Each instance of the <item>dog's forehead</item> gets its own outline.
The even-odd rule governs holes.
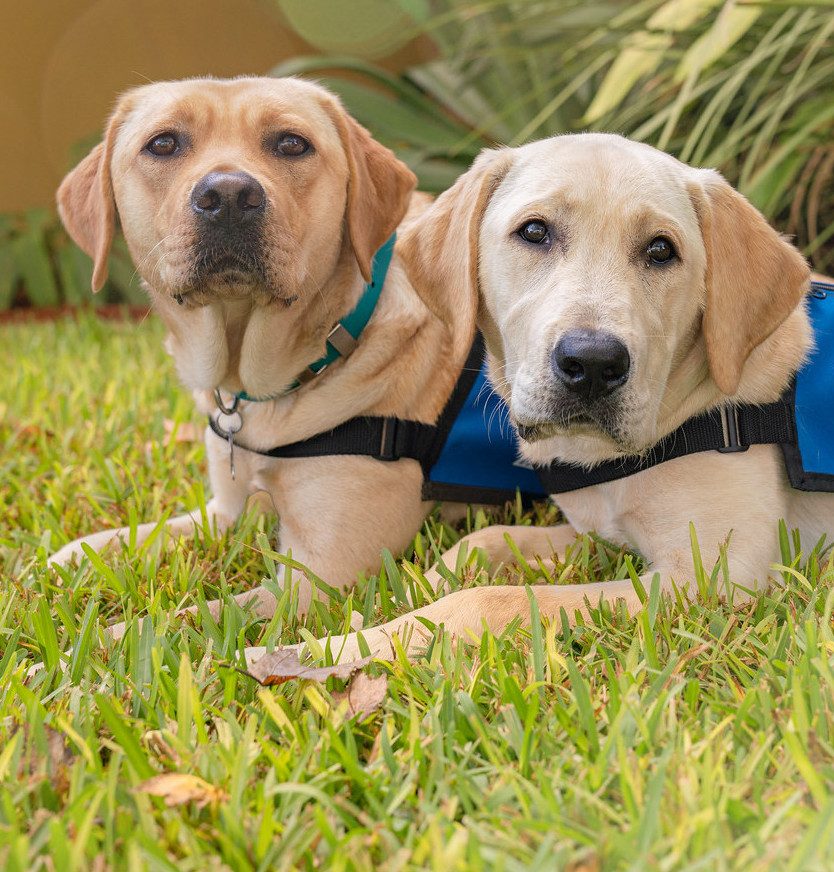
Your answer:
[[[494,199],[498,208],[512,214],[535,202],[544,205],[553,203],[568,211],[580,212],[589,217],[608,215],[623,217],[627,214],[647,214],[654,208],[688,221],[695,215],[688,190],[694,179],[693,170],[672,157],[649,146],[609,134],[580,134],[550,138],[516,149],[512,166],[499,188]]]
[[[124,98],[128,108],[121,126],[120,139],[129,139],[133,135],[144,135],[151,125],[178,124],[208,127],[219,134],[227,133],[239,137],[247,125],[255,126],[268,121],[304,124],[306,132],[314,132],[334,142],[338,141],[338,133],[332,116],[338,105],[332,95],[320,86],[298,79],[253,78],[227,79],[193,79],[149,84],[129,92]]]

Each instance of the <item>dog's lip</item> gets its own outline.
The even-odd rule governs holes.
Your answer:
[[[638,455],[647,451],[652,447],[637,444],[610,430],[588,415],[578,413],[565,420],[546,420],[520,422],[513,418],[513,422],[521,439],[529,445],[553,437],[588,437],[603,438],[612,451],[611,458],[617,457]]]
[[[242,275],[255,275],[258,271],[257,266],[252,262],[244,259],[232,252],[227,252],[217,256],[207,259],[203,262],[202,267],[208,275],[212,276],[227,273],[236,273]]]
[[[605,432],[591,416],[583,413],[576,413],[565,419],[555,420],[547,419],[531,421],[512,420],[521,439],[528,442],[535,442],[559,434],[568,434],[578,429],[591,428],[600,432]]]
[[[218,298],[218,294],[210,290],[191,288],[170,291],[170,298],[179,305],[206,305],[214,299]],[[298,294],[286,294],[276,290],[271,290],[263,293],[262,302],[279,304],[285,308],[289,308],[300,299]],[[253,295],[250,291],[245,290],[236,296],[242,299]]]

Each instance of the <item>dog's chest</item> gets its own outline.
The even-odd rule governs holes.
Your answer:
[[[555,496],[554,500],[573,527],[580,533],[596,532],[606,538],[623,539],[622,523],[623,493],[610,493],[622,489],[617,487],[620,482],[598,485]]]
[[[638,516],[644,503],[640,496],[645,487],[641,474],[630,478],[593,486],[552,497],[571,525],[580,533],[593,532],[614,542],[633,541],[635,528],[640,526]]]

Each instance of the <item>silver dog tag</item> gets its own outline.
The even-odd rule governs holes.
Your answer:
[[[232,479],[236,480],[236,473],[234,459],[234,437],[242,428],[243,424],[242,415],[238,409],[239,397],[235,396],[229,406],[225,404],[218,388],[214,393],[219,412],[216,421],[217,428],[228,441],[229,447],[230,471]]]
[[[236,473],[234,459],[234,436],[242,429],[243,423],[240,412],[236,411],[231,413],[221,412],[217,418],[217,427],[224,433],[229,445],[230,474],[234,481],[236,477]]]

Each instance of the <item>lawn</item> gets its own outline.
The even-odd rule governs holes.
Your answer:
[[[378,711],[350,718],[342,681],[296,681],[264,689],[238,670],[242,645],[297,641],[304,627],[314,634],[340,629],[352,607],[374,622],[405,610],[405,595],[436,546],[491,520],[519,520],[518,508],[492,518],[477,513],[453,530],[432,518],[403,560],[388,557],[380,577],[360,580],[351,598],[333,597],[300,623],[285,600],[272,622],[258,622],[230,605],[218,627],[206,616],[187,622],[169,617],[176,607],[238,592],[277,576],[273,519],[251,514],[219,541],[206,534],[170,549],[128,547],[58,575],[45,568],[45,556],[69,538],[105,527],[163,517],[205,501],[202,442],[164,438],[166,418],[183,436],[198,420],[162,349],[159,323],[111,324],[86,315],[77,321],[0,327],[0,567],[0,867],[7,869],[296,869],[579,870],[636,869],[831,870],[834,866],[834,584],[832,552],[795,556],[796,542],[783,535],[784,585],[743,605],[723,602],[706,574],[696,604],[647,595],[647,608],[634,618],[604,609],[579,626],[533,624],[457,647],[440,635],[423,661],[370,664],[369,675],[387,677],[387,693]],[[623,577],[631,559],[605,543],[584,539],[567,558],[553,581]],[[190,775],[191,798],[151,796],[147,779],[167,772]],[[134,622],[123,643],[112,644],[102,633],[106,621],[125,618]],[[493,582],[519,584],[542,575],[533,566],[514,566]],[[488,583],[476,556],[458,572],[461,584]],[[555,509],[540,507],[525,522],[555,520]],[[140,633],[134,616],[151,614]]]

